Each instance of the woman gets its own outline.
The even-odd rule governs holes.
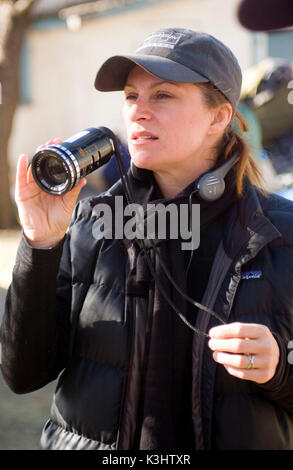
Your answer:
[[[95,210],[102,201],[114,208],[115,197],[125,194],[120,181],[105,195],[81,201],[74,210],[77,195],[84,182],[64,196],[57,198],[41,192],[27,170],[27,156],[20,157],[17,176],[16,197],[24,233],[19,249],[2,328],[2,371],[9,386],[17,393],[26,393],[39,388],[60,375],[49,420],[40,439],[42,449],[143,449],[152,450],[181,449],[293,449],[293,427],[292,368],[286,357],[286,346],[293,334],[292,305],[292,204],[284,199],[266,194],[260,189],[260,174],[242,138],[234,132],[234,120],[239,119],[242,130],[246,127],[236,109],[241,89],[241,72],[237,60],[228,48],[210,35],[180,28],[168,29],[152,33],[133,56],[113,56],[99,69],[95,84],[100,91],[125,90],[124,114],[132,163],[128,180],[136,203],[160,202],[165,205],[200,204],[200,246],[193,251],[181,249],[181,239],[145,240],[145,247],[128,239],[96,239],[94,225],[100,221]],[[198,190],[205,172],[222,170],[224,162],[230,162],[224,194],[203,198]],[[202,302],[200,310],[192,301]]]

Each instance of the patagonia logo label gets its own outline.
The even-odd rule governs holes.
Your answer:
[[[156,47],[174,49],[176,45],[180,39],[183,35],[182,33],[167,33],[163,32],[161,33],[157,33],[153,34],[146,39],[142,45],[138,48],[136,52],[137,52],[145,48]]]
[[[241,279],[246,279],[244,280],[253,279],[259,279],[262,275],[262,271],[260,270],[252,270],[250,271],[246,271],[242,272]]]

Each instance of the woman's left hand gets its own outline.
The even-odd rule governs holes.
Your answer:
[[[280,353],[278,344],[268,327],[260,324],[244,323],[236,322],[215,327],[209,331],[210,338],[209,342],[209,346],[213,351],[213,357],[215,361],[223,365],[230,374],[241,379],[254,381],[260,384],[267,382],[274,376],[279,360]]]

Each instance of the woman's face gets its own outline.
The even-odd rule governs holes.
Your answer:
[[[187,172],[195,168],[201,172],[207,170],[211,165],[209,146],[210,145],[209,130],[214,116],[205,104],[200,89],[191,83],[177,83],[165,81],[148,73],[141,68],[137,66],[131,70],[124,90],[125,94],[124,117],[126,124],[129,149],[132,159],[136,166],[157,172],[178,170]]]

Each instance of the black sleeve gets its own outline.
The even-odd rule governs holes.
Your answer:
[[[260,384],[260,388],[265,395],[272,401],[276,403],[279,407],[285,409],[289,412],[293,414],[293,366],[289,363],[288,358],[288,352],[287,345],[284,340],[279,335],[274,333],[274,336],[278,344],[280,352],[280,356],[278,365],[274,377],[269,381],[263,384]]]
[[[4,378],[10,388],[16,393],[27,393],[40,388],[56,378],[60,371],[65,367],[68,354],[71,296],[71,276],[69,247],[70,235],[66,236],[55,248],[48,250],[35,249],[30,246],[24,236],[21,239],[16,258],[11,285],[8,290],[1,330],[2,362],[1,367]]]

